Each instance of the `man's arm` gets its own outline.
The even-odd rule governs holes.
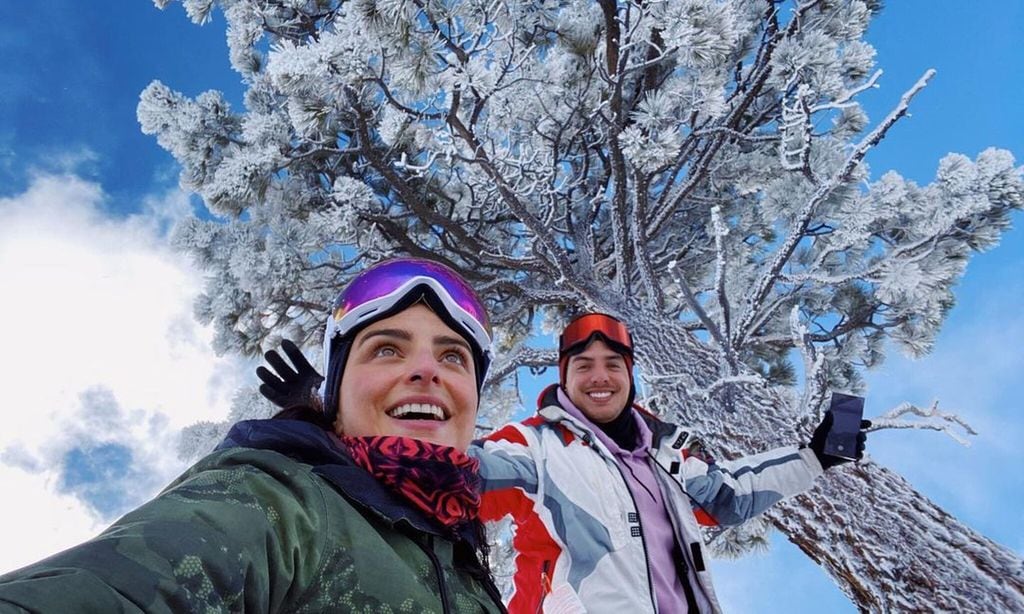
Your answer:
[[[222,611],[275,612],[286,598],[294,598],[313,575],[321,557],[324,498],[312,478],[281,467],[270,453],[241,449],[214,454],[203,461],[153,500],[117,521],[99,536],[35,564],[0,577],[0,612],[167,612]]]
[[[517,489],[525,494],[536,495],[539,485],[537,464],[534,454],[536,450],[536,441],[531,444],[524,428],[515,424],[507,424],[480,440],[473,441],[467,453],[478,460],[480,464],[480,473],[485,505],[489,499],[494,500],[489,494],[509,489]]]
[[[808,445],[779,448],[768,452],[717,464],[696,438],[690,442],[684,457],[681,479],[697,510],[698,520],[703,524],[736,525],[763,512],[777,502],[810,489],[815,478],[825,470],[852,460],[825,454],[824,444],[832,423],[832,415],[828,412],[816,428]],[[861,424],[854,456],[858,461],[862,457],[866,443],[866,430],[872,424],[865,419]]]
[[[703,524],[737,525],[763,512],[777,502],[810,489],[815,478],[824,471],[811,449],[793,447],[782,448],[732,461],[717,463],[707,455],[691,454],[684,460],[681,479],[696,508],[704,513],[698,513],[698,519]]]

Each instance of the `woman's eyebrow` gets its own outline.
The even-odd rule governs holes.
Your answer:
[[[396,338],[406,341],[412,340],[412,335],[410,332],[403,329],[379,329],[366,333],[359,342],[358,345],[362,345],[372,338],[382,336]]]
[[[458,345],[464,348],[468,351],[473,351],[469,345],[462,337],[446,335],[434,336],[433,341],[435,345]]]

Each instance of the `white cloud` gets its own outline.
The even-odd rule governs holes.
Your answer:
[[[44,476],[0,463],[0,483],[5,494],[1,513],[0,541],[5,545],[0,550],[0,573],[18,568],[89,538],[99,532],[102,528],[85,505],[74,496],[57,493],[54,476]]]
[[[23,194],[0,200],[0,320],[4,325],[0,370],[5,397],[0,409],[0,487],[6,493],[24,491],[26,496],[0,507],[0,542],[5,544],[0,573],[17,563],[38,558],[91,536],[98,525],[84,504],[57,492],[58,464],[69,450],[84,442],[116,442],[129,448],[133,459],[144,459],[163,484],[183,468],[173,449],[174,434],[183,427],[200,420],[224,420],[242,375],[236,362],[215,356],[209,346],[210,332],[195,322],[190,309],[200,282],[199,274],[167,247],[163,234],[172,218],[188,212],[187,199],[177,192],[147,200],[140,215],[116,219],[103,213],[104,194],[99,186],[72,175],[37,175]],[[108,403],[89,402],[86,391],[109,391]],[[15,543],[16,535],[48,537]]]

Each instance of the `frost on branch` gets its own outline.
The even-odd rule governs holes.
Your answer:
[[[719,558],[736,559],[753,552],[766,552],[770,546],[770,536],[772,527],[768,521],[758,517],[734,527],[710,530],[707,542],[709,549],[714,556]]]
[[[726,457],[802,441],[818,419],[829,390],[863,391],[863,370],[881,364],[890,346],[916,356],[931,351],[971,255],[995,245],[1024,200],[1021,170],[1008,152],[990,148],[973,160],[955,153],[940,161],[934,181],[919,186],[889,169],[869,170],[864,156],[884,138],[899,138],[898,126],[934,72],[927,70],[916,84],[886,81],[863,35],[880,3],[872,1],[670,0],[666,2],[427,0],[184,0],[187,13],[202,22],[215,9],[225,13],[232,64],[247,84],[243,110],[231,109],[215,91],[189,98],[156,81],[140,97],[138,120],[181,163],[181,185],[201,196],[213,215],[182,223],[174,239],[208,274],[196,313],[215,327],[217,350],[257,356],[284,335],[316,348],[325,312],[339,286],[368,264],[399,254],[436,258],[459,270],[489,302],[498,354],[482,405],[481,426],[494,426],[514,408],[518,372],[551,363],[551,351],[525,351],[537,331],[546,338],[582,309],[607,312],[630,322],[645,390],[663,415],[699,430]],[[964,560],[935,541],[918,544],[934,560],[957,561],[891,580],[888,565],[907,564],[906,536],[883,532],[870,544],[872,514],[842,520],[858,527],[850,537],[820,530],[838,510],[909,488],[890,472],[876,468],[827,478],[845,483],[835,502],[810,498],[795,507],[799,521],[772,519],[864,609],[886,610],[898,601],[927,609],[1009,611],[1024,609],[1020,562],[997,564],[1001,585],[931,608],[929,587],[982,585],[993,567]],[[882,498],[896,515],[948,516],[911,490],[907,496]],[[949,530],[985,552],[973,561],[1008,561],[1000,549],[949,518]],[[869,119],[859,101],[864,92],[878,88],[892,103],[887,117]],[[923,422],[956,429],[936,413]],[[729,547],[741,552],[752,540],[736,537]],[[798,382],[794,360],[804,360],[804,382]]]
[[[964,434],[972,436],[977,434],[970,425],[957,415],[939,411],[938,406],[938,401],[934,401],[928,409],[924,409],[905,402],[882,415],[871,419],[872,423],[871,431],[889,429],[921,429],[941,431],[962,445],[969,446],[970,442],[966,437],[956,431],[961,430]]]
[[[278,409],[260,395],[256,388],[246,388],[238,391],[232,401],[232,405],[227,419],[219,422],[204,421],[188,426],[179,434],[176,453],[179,459],[186,462],[193,462],[210,453],[223,439],[233,423],[245,420],[268,418],[274,414]]]

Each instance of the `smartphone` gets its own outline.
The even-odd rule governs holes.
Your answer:
[[[831,428],[826,437],[824,448],[824,454],[854,460],[857,453],[857,440],[863,415],[864,401],[862,397],[833,392],[829,411],[833,414],[833,420]]]

